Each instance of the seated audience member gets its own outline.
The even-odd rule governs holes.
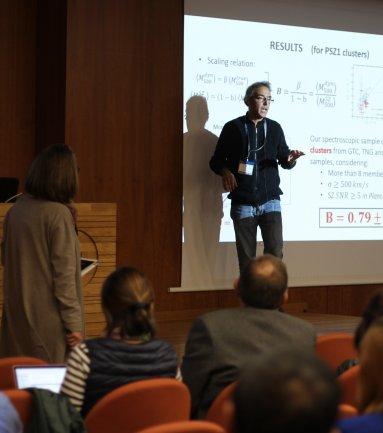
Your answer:
[[[155,330],[153,314],[153,291],[146,277],[135,268],[123,267],[109,275],[102,288],[102,306],[107,322],[105,337],[86,340],[74,348],[68,359],[68,369],[61,390],[81,412],[84,417],[97,401],[109,392],[122,385],[139,380],[163,377],[175,377],[177,373],[177,357],[172,347],[166,342],[154,338]]]
[[[382,373],[383,359],[383,319],[377,319],[370,327],[364,336],[360,346],[359,356],[360,362],[360,374],[358,380],[358,406],[361,416],[356,417],[340,421],[338,425],[343,433],[383,433],[383,377]]]
[[[371,325],[375,320],[379,318],[383,318],[383,291],[380,291],[371,298],[362,315],[362,318],[355,332],[354,339],[354,345],[358,352],[359,352],[361,342],[365,334]],[[339,365],[335,374],[339,375],[345,372],[346,370],[355,365],[359,363],[358,359],[347,359]]]
[[[237,308],[218,310],[199,317],[192,326],[188,336],[181,370],[183,379],[190,391],[192,399],[192,418],[202,418],[213,401],[224,387],[236,380],[241,369],[247,363],[254,360],[262,353],[283,345],[300,348],[314,353],[316,338],[313,327],[307,322],[278,311],[279,307],[287,300],[287,289],[288,279],[286,267],[280,259],[270,255],[264,255],[250,261],[244,269],[235,287],[244,305]]]
[[[19,416],[16,410],[10,401],[7,396],[0,392],[0,433],[23,433],[23,427]]]
[[[276,350],[259,356],[252,364],[247,367],[241,376],[233,397],[235,410],[235,423],[237,433],[329,433],[332,429],[336,419],[340,395],[340,391],[334,375],[324,362],[320,360],[312,354],[302,352],[298,350]]]
[[[324,363],[313,355],[296,351],[276,351],[259,356],[245,371],[241,377],[234,393],[235,423],[237,433],[329,433],[335,423],[340,396],[340,391],[334,375]]]

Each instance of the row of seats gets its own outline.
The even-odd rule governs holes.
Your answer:
[[[145,433],[160,433],[164,431],[158,425],[169,424],[166,431],[192,433],[192,432],[209,433],[233,432],[234,415],[233,407],[229,402],[237,383],[233,383],[224,389],[212,405],[206,417],[207,423],[189,421],[190,409],[190,397],[187,387],[182,383],[174,379],[153,379],[133,383],[123,386],[111,392],[98,402],[89,413],[85,420],[88,433],[99,433],[107,431],[111,433],[123,431],[127,433],[148,429]],[[39,365],[47,363],[39,359],[24,357],[0,359],[0,387],[10,399],[18,411],[25,426],[31,417],[32,398],[28,391],[14,389],[13,365]],[[347,358],[356,358],[351,334],[335,333],[318,337],[317,350],[318,356],[324,360],[335,370],[338,365]],[[339,377],[339,381],[342,391],[342,398],[339,413],[340,418],[356,416],[355,401],[356,382],[359,371],[359,365],[348,370]]]
[[[334,370],[346,359],[353,359],[358,357],[353,342],[353,337],[351,334],[343,333],[331,333],[325,335],[319,336],[317,341],[316,352],[319,358],[323,360]],[[0,359],[0,389],[9,389],[14,388],[13,366],[17,364],[20,365],[43,365],[47,362],[36,358],[26,357],[12,357]]]
[[[120,432],[131,433],[143,430],[147,433],[159,433],[163,431],[193,433],[224,433],[223,428],[210,422],[203,422],[189,421],[190,411],[190,395],[186,386],[180,381],[173,379],[149,379],[125,385],[109,393],[94,406],[85,419],[86,428],[88,433],[116,433]],[[24,426],[28,425],[32,412],[32,395],[26,390],[11,389],[2,391],[10,400],[18,412]],[[166,430],[161,428],[162,424],[167,424]]]
[[[143,430],[147,433],[160,433],[165,430],[155,426],[166,424],[169,431],[178,432],[220,433],[225,431],[229,433],[234,432],[234,409],[230,402],[236,383],[232,383],[221,392],[214,402],[207,415],[205,423],[188,423],[190,410],[190,395],[185,385],[174,379],[150,379],[126,385],[114,390],[98,402],[89,413],[85,420],[86,428],[89,433],[116,433],[120,432],[131,433]],[[32,396],[28,391],[12,389],[4,391],[17,410],[24,425],[28,424],[32,411]],[[357,411],[353,406],[342,403],[339,407],[339,419],[358,415]]]

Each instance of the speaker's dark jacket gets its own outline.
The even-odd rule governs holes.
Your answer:
[[[258,123],[256,129],[253,122],[245,115],[225,123],[217,143],[215,151],[210,161],[210,167],[215,173],[220,175],[223,168],[227,168],[235,175],[238,186],[229,196],[234,204],[260,205],[270,200],[279,199],[282,192],[279,186],[280,182],[278,165],[286,169],[290,169],[295,166],[296,161],[289,162],[288,157],[291,151],[287,145],[283,131],[279,123],[267,118]],[[239,162],[248,158],[254,162],[253,175],[248,175],[238,173]]]

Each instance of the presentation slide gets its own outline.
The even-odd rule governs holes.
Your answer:
[[[209,117],[204,128],[218,137],[223,126],[228,120],[246,114],[243,98],[246,88],[255,81],[267,80],[271,83],[273,101],[267,116],[281,123],[289,148],[302,150],[305,154],[293,170],[280,170],[282,195],[281,200],[284,221],[284,237],[286,241],[383,239],[383,84],[383,36],[357,33],[193,16],[185,16],[185,106],[192,96],[202,96],[206,101]],[[222,243],[235,241],[230,212],[230,200],[222,194],[223,214],[219,238]]]
[[[366,0],[363,4],[355,0],[332,1],[274,0],[239,0],[235,2],[228,0],[185,0],[184,35],[184,86],[183,199],[182,287],[170,289],[175,291],[230,289],[239,273],[234,231],[230,213],[231,202],[223,188],[221,178],[210,170],[209,162],[225,122],[246,114],[247,108],[243,101],[247,87],[257,81],[270,81],[272,100],[267,117],[281,124],[289,147],[305,152],[291,171],[279,167],[284,245],[284,260],[288,268],[290,287],[324,286],[352,284],[381,283],[383,279],[381,260],[383,253],[383,39],[380,17],[383,11],[381,1]],[[263,253],[262,234],[258,231],[257,255]]]

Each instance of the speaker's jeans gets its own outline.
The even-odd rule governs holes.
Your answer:
[[[231,210],[231,217],[233,221],[236,239],[236,244],[240,271],[241,273],[248,261],[256,256],[257,228],[260,228],[264,245],[264,254],[271,254],[282,259],[283,253],[282,222],[280,200],[271,200],[260,206],[238,205],[232,203]]]

